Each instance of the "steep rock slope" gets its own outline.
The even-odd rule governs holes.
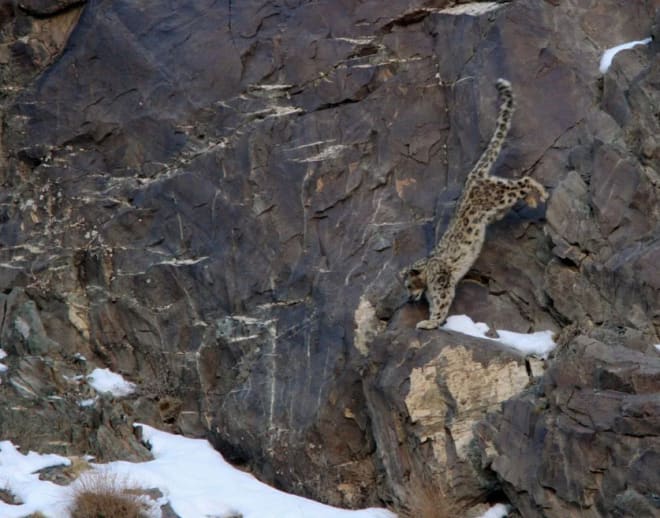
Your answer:
[[[604,78],[597,70],[604,49],[657,32],[654,1],[472,3],[453,6],[443,1],[345,2],[190,2],[186,3],[95,1],[3,5],[0,278],[3,295],[1,335],[9,369],[2,374],[2,430],[20,442],[30,418],[59,419],[56,427],[38,427],[40,439],[67,451],[117,458],[125,445],[138,458],[145,454],[125,424],[133,415],[193,435],[208,435],[229,459],[244,463],[278,486],[335,504],[354,506],[386,501],[401,509],[425,508],[429,516],[463,512],[500,488],[526,516],[619,509],[629,496],[646,513],[653,507],[649,462],[640,462],[630,489],[623,461],[599,463],[595,473],[564,468],[564,441],[574,441],[576,430],[534,435],[526,429],[531,411],[540,430],[573,412],[565,385],[581,380],[584,420],[595,453],[626,445],[621,457],[656,458],[658,428],[646,428],[657,416],[658,378],[650,370],[643,387],[633,382],[638,371],[618,366],[657,361],[659,314],[658,174],[660,163],[657,43],[620,54]],[[466,175],[494,126],[496,77],[510,78],[519,99],[513,129],[495,173],[510,177],[531,174],[552,191],[546,208],[520,208],[492,227],[483,253],[460,288],[451,313],[465,312],[500,329],[560,331],[564,346],[545,377],[527,361],[486,343],[438,332],[417,334],[412,329],[425,307],[406,305],[395,272],[428,251],[445,228]],[[112,367],[140,385],[140,395],[122,406],[81,408],[75,402],[87,393],[67,380],[86,371],[77,353],[96,364]],[[505,369],[515,390],[500,390],[480,401],[477,383],[447,384],[453,373],[466,379],[463,363]],[[612,391],[607,419],[635,411],[645,437],[636,443],[622,427],[594,424],[589,412],[600,412],[601,390]],[[452,397],[465,388],[476,405],[441,407]],[[594,341],[614,352],[593,364]],[[498,411],[498,405],[532,382],[533,388]],[[539,466],[555,465],[554,477],[539,477]],[[419,421],[427,404],[441,417]],[[470,426],[492,412],[473,438]],[[464,411],[457,445],[455,418]],[[485,376],[489,388],[501,383],[496,376]],[[578,374],[562,366],[585,364]],[[545,438],[546,451],[534,446]]]

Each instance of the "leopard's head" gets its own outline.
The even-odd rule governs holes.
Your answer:
[[[404,285],[409,293],[409,299],[416,301],[420,300],[426,290],[427,284],[427,279],[426,258],[417,261],[413,265],[403,269],[400,273],[400,276]]]

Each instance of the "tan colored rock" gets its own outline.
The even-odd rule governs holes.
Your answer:
[[[385,323],[377,318],[376,313],[376,309],[366,297],[362,296],[354,315],[356,327],[355,331],[354,344],[360,353],[366,356],[369,352],[368,345],[378,333],[382,331],[385,327]]]
[[[445,331],[419,335],[412,330],[407,333],[386,333],[375,340],[371,350],[371,358],[377,360],[366,383],[367,397],[378,449],[397,503],[409,513],[420,513],[425,506],[440,508],[450,516],[462,515],[484,495],[487,484],[481,477],[478,467],[473,464],[474,450],[474,425],[499,408],[500,404],[525,389],[530,382],[524,357],[494,342]]]

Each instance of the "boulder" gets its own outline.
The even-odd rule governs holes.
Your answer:
[[[478,424],[478,450],[485,453],[481,461],[493,470],[503,482],[506,495],[524,517],[638,516],[643,517],[657,516],[660,505],[657,494],[658,480],[658,452],[660,448],[660,397],[657,392],[660,381],[660,356],[653,357],[619,345],[606,344],[595,339],[579,336],[566,345],[557,355],[540,384],[503,404],[501,410],[490,414],[485,422]]]
[[[501,404],[525,390],[534,380],[528,363],[519,352],[495,342],[446,331],[431,334],[409,329],[407,332],[393,331],[382,333],[374,342],[365,365],[364,389],[378,458],[385,473],[390,497],[406,516],[433,517],[467,516],[469,511],[497,491],[497,482],[481,465],[472,428],[487,414],[498,410]]]

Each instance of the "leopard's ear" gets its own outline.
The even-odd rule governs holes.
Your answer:
[[[426,267],[427,263],[427,259],[421,259],[413,263],[413,265],[409,267],[409,271],[414,275],[418,275],[422,274]]]
[[[398,275],[402,279],[404,279],[409,276],[416,276],[420,274],[420,269],[415,267],[416,266],[408,266],[408,267],[401,269]]]
[[[422,274],[426,266],[427,260],[425,259],[420,259],[411,265],[404,268],[399,272],[399,278],[404,279],[408,276],[418,276]]]

